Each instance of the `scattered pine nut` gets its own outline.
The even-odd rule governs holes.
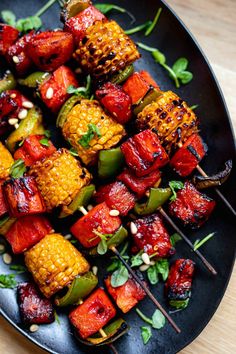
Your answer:
[[[89,204],[87,207],[87,210],[90,211],[93,209],[93,205]]]
[[[30,332],[34,333],[34,332],[38,331],[39,327],[37,324],[32,324],[29,329],[30,331]]]
[[[22,106],[25,108],[30,109],[34,107],[33,103],[29,101],[26,101],[22,103]]]
[[[10,95],[10,98],[14,99],[15,97],[16,99],[16,94],[14,93]]]
[[[150,265],[150,259],[148,254],[147,253],[143,253],[141,256],[141,257],[143,261],[146,265]]]
[[[13,58],[12,59],[15,64],[19,64],[20,61],[18,57],[17,56],[13,56]]]
[[[5,245],[4,244],[0,244],[0,254],[4,253],[5,251]]]
[[[112,209],[114,210],[110,210],[109,215],[111,216],[115,216],[113,217],[118,216],[119,216],[120,212],[118,210]]]
[[[137,234],[138,230],[137,227],[134,222],[131,222],[130,224],[130,228],[131,232],[133,235]]]
[[[8,121],[8,122],[10,125],[14,125],[18,123],[18,118],[10,118]]]
[[[47,90],[46,94],[46,98],[49,99],[51,99],[53,97],[54,91],[52,87],[49,87]]]
[[[69,240],[73,237],[72,236],[71,234],[68,234],[64,236],[64,239]]]
[[[15,129],[18,129],[19,128],[19,124],[17,123],[14,125]]]
[[[19,112],[18,117],[20,119],[25,119],[26,118],[28,113],[27,109],[23,109]]]
[[[148,265],[144,264],[140,266],[139,269],[142,273],[143,272],[147,270],[150,266],[151,265]]]
[[[9,264],[13,263],[12,262],[12,258],[10,254],[6,253],[4,253],[2,259],[3,257],[3,262],[8,265]]]
[[[97,266],[93,266],[92,269],[93,274],[96,275],[97,275],[98,271],[98,267]]]

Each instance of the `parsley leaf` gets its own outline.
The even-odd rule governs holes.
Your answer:
[[[124,284],[128,281],[129,277],[129,275],[128,271],[124,265],[123,264],[120,268],[113,273],[112,272],[111,281],[111,286],[115,288],[120,286]]]
[[[13,164],[10,169],[10,173],[11,177],[16,178],[22,177],[23,175],[26,171],[26,167],[23,160],[21,159],[17,159],[19,160],[16,160]]]
[[[169,183],[169,187],[170,187],[173,194],[170,198],[170,201],[172,201],[176,200],[177,197],[176,190],[179,190],[184,188],[184,186],[183,182],[179,181],[170,181]]]
[[[102,239],[99,243],[97,247],[97,251],[99,255],[104,255],[107,251],[108,249],[107,244],[105,239]]]
[[[78,96],[80,95],[86,98],[88,98],[93,99],[89,96],[91,96],[91,92],[92,86],[91,76],[89,74],[86,79],[86,86],[84,87],[80,87],[76,88],[76,87],[72,85],[68,86],[67,91],[68,94],[73,94]]]
[[[41,145],[48,147],[50,146],[49,141],[47,138],[44,138],[39,141]]]
[[[131,257],[131,267],[135,267],[139,266],[143,264],[143,260],[141,256],[142,252],[142,251],[140,252],[135,255]]]
[[[101,137],[101,133],[98,127],[94,124],[90,123],[89,125],[88,123],[88,129],[87,133],[86,133],[80,138],[78,142],[80,145],[86,149],[90,148],[89,147],[89,144],[90,142],[94,137],[96,134],[99,138]]]
[[[166,281],[167,277],[168,279],[169,269],[169,263],[167,259],[159,259],[155,265],[157,270],[158,274],[161,274],[163,281]]]
[[[15,274],[7,274],[9,275],[0,274],[0,288],[7,288],[12,289],[16,287],[17,283],[15,279]]]
[[[205,237],[201,240],[196,240],[194,244],[194,251],[196,251],[198,249],[209,240],[215,235],[215,232],[211,233]]]
[[[152,324],[153,328],[158,329],[160,329],[164,327],[166,321],[164,316],[161,312],[160,310],[156,309],[152,317]]]
[[[147,326],[142,326],[141,328],[140,326],[142,339],[144,344],[147,344],[150,339],[152,336],[151,328]]]
[[[170,238],[170,241],[173,247],[175,247],[176,243],[181,240],[182,240],[182,238],[178,233],[174,233]]]
[[[150,266],[147,271],[147,275],[149,282],[153,285],[157,284],[159,280],[158,273],[155,265],[151,266]]]

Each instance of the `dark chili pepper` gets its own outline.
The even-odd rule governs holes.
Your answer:
[[[154,88],[150,90],[141,101],[134,106],[133,107],[133,112],[136,116],[137,115],[148,105],[154,101],[160,96],[162,95],[162,92],[157,90],[157,89]]]
[[[72,109],[77,103],[81,101],[82,97],[83,96],[78,95],[74,95],[68,99],[64,104],[61,109],[58,115],[56,123],[56,126],[62,128],[67,119],[68,114],[69,114]]]
[[[116,148],[107,150],[102,150],[99,152],[98,165],[98,174],[100,178],[107,178],[112,177],[118,173],[120,169],[124,164],[124,156],[122,152],[121,151],[120,147]]]
[[[151,187],[149,196],[147,202],[142,204],[140,203],[136,203],[134,210],[138,215],[146,215],[151,214],[154,212],[161,206],[171,197],[172,193],[171,189],[169,188],[152,188]]]
[[[134,71],[134,69],[133,65],[131,65],[127,67],[122,71],[115,75],[111,78],[111,82],[115,84],[120,84],[124,82],[124,81],[128,79],[128,77],[132,75]]]
[[[3,77],[0,81],[0,94],[5,91],[8,90],[14,89],[15,88],[17,83],[13,75],[10,71],[6,71]]]
[[[45,72],[35,72],[31,74],[24,79],[18,79],[18,83],[23,86],[25,86],[29,88],[36,88],[48,77],[49,73]]]

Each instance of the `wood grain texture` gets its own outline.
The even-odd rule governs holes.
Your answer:
[[[195,36],[209,60],[218,79],[224,94],[231,116],[236,134],[236,52],[236,0],[168,0],[167,1],[177,13]],[[235,270],[224,298],[216,313],[206,328],[196,340],[181,352],[181,354],[232,354],[236,352],[235,330],[236,326],[235,314],[236,300],[236,272]],[[0,353],[7,354],[41,354],[45,352],[38,348],[33,344],[29,342],[7,323],[4,319],[0,318]]]

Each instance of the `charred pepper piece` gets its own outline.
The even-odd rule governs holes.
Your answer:
[[[78,275],[86,273],[89,269],[89,265],[85,258],[81,254],[69,241],[64,239],[60,234],[51,234],[46,236],[32,248],[25,253],[25,262],[28,269],[32,274],[36,283],[43,294],[47,299],[66,286]]]
[[[103,289],[99,288],[85,300],[83,304],[78,306],[77,308],[70,313],[69,318],[71,322],[76,329],[80,337],[84,339],[94,334],[104,327],[111,319],[115,317],[116,313],[116,309],[113,305]]]
[[[124,154],[127,165],[133,170],[138,177],[141,177],[147,175],[168,163],[169,159],[167,154],[164,149],[161,145],[157,135],[148,129],[130,138],[124,143],[121,146],[121,150]]]
[[[45,212],[46,208],[43,199],[41,195],[34,177],[22,177],[15,179],[12,178],[4,182],[2,189],[3,188],[4,197],[6,201],[10,215],[17,218],[27,215],[34,214],[39,214]]]
[[[172,192],[170,188],[151,188],[149,194],[148,198],[146,202],[147,203],[136,203],[134,210],[138,215],[146,215],[151,214],[157,211],[157,209],[161,207],[165,202],[167,202],[172,195]]]
[[[192,260],[188,259],[177,259],[172,265],[169,272],[168,278],[165,284],[165,293],[169,302],[170,306],[174,307],[178,309],[185,308],[188,304],[191,294],[192,281],[193,277],[195,264]]]
[[[2,24],[1,22],[0,27],[0,55],[5,56],[6,53],[10,46],[12,46],[17,40],[19,35],[19,31],[15,28],[6,24]]]
[[[14,161],[11,154],[10,153],[0,141],[0,179],[3,179],[9,176],[11,166],[13,165]]]
[[[215,206],[216,202],[206,195],[198,191],[194,186],[194,185],[189,182],[185,182],[184,188],[178,191],[176,200],[170,203],[169,208],[170,214],[174,216],[179,220],[185,225],[189,225],[193,228],[198,228],[208,219],[212,212]]]
[[[115,148],[106,150],[102,150],[99,152],[98,161],[98,174],[99,178],[107,178],[115,176],[119,171],[124,164],[124,156],[122,152],[121,151],[120,147]]]
[[[55,319],[54,314],[54,310],[51,302],[40,294],[33,283],[26,282],[24,283],[20,283],[17,288],[18,301],[19,305],[20,313],[22,320],[24,324],[46,324],[54,322]]]
[[[0,93],[4,92],[5,91],[10,90],[15,88],[17,83],[15,79],[13,74],[8,70],[7,70],[4,75],[2,79],[0,79]]]

